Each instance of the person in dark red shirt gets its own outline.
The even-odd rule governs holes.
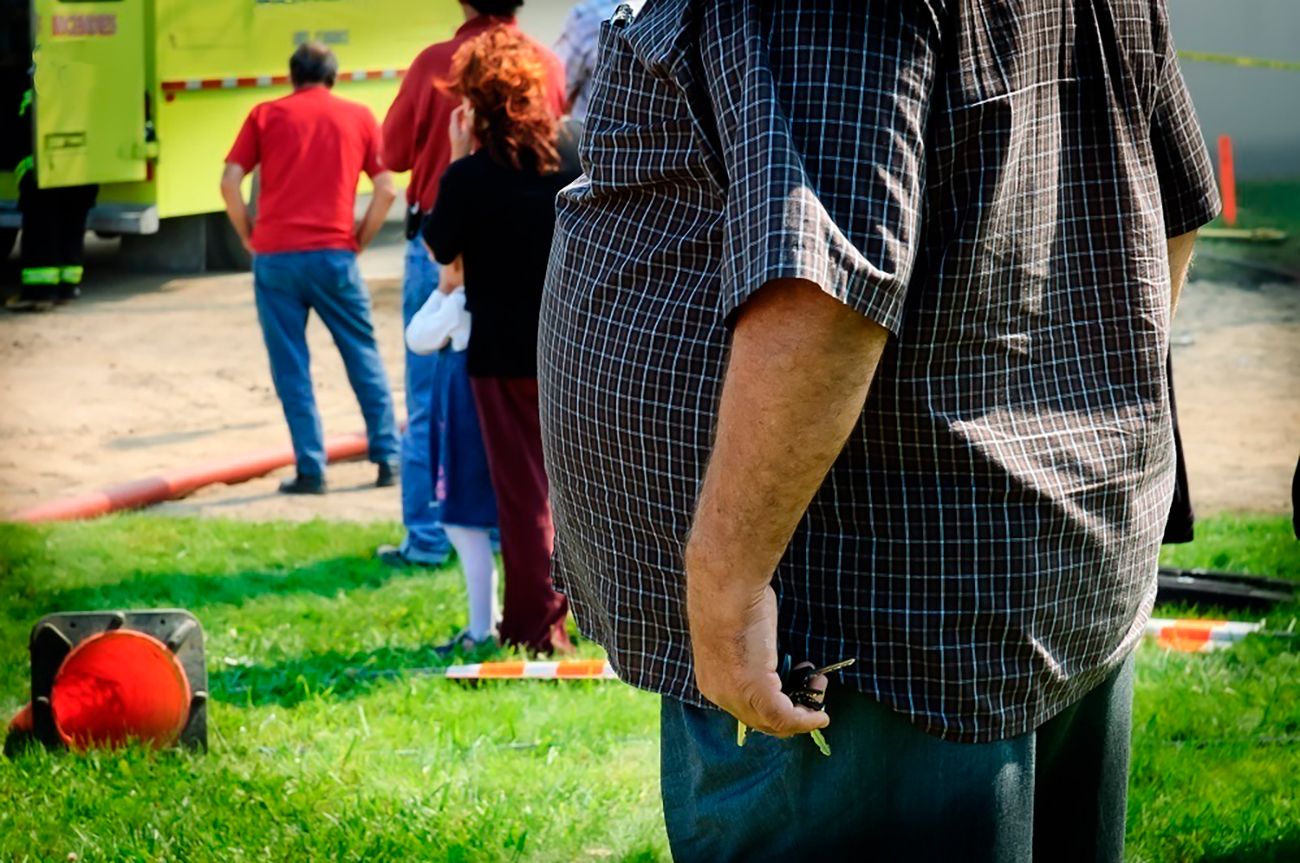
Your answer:
[[[315,404],[305,330],[309,310],[315,310],[334,338],[366,421],[370,460],[378,465],[377,486],[393,486],[399,447],[392,397],[374,336],[369,297],[355,257],[374,238],[396,196],[394,180],[382,161],[380,128],[366,107],[335,97],[330,91],[337,73],[337,60],[324,44],[310,43],[300,46],[289,60],[293,94],[256,106],[246,120],[226,160],[221,189],[232,224],[253,257],[255,298],[274,383],[290,430],[297,463],[297,475],[279,488],[287,494],[324,493],[326,457],[321,421]],[[255,226],[242,197],[241,180],[260,164],[261,187]],[[354,224],[356,187],[362,170],[371,178],[375,191],[361,224]]]
[[[413,60],[383,123],[383,158],[390,170],[412,172],[407,190],[407,247],[403,284],[403,322],[406,327],[438,285],[439,273],[418,235],[420,224],[433,207],[442,174],[451,160],[447,129],[453,109],[460,103],[436,86],[450,75],[453,57],[460,46],[496,25],[518,30],[513,16],[521,0],[475,0],[460,3],[467,19],[451,39],[428,46]],[[380,546],[377,556],[393,565],[438,565],[448,556],[448,539],[441,525],[444,512],[434,492],[440,464],[451,457],[431,430],[436,407],[442,403],[448,376],[465,377],[464,369],[439,367],[450,351],[422,356],[407,350],[405,383],[408,424],[401,444],[402,512],[406,534],[399,546]],[[557,116],[563,113],[565,88],[563,66],[553,52],[535,42],[547,67],[546,97]],[[469,390],[468,380],[456,380],[457,389]]]

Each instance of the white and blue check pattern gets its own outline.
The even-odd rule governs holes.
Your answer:
[[[732,312],[765,283],[777,278],[806,278],[894,333],[857,428],[816,495],[775,576],[783,649],[819,664],[855,656],[847,681],[932,733],[960,741],[992,741],[1029,731],[1071,704],[1117,667],[1138,641],[1154,598],[1157,551],[1173,487],[1173,449],[1165,374],[1170,296],[1165,240],[1209,221],[1218,206],[1208,156],[1176,63],[1162,0],[976,0],[835,0],[770,3],[652,0],[629,27],[604,26],[582,151],[585,176],[562,193],[541,323],[539,355],[543,432],[557,534],[555,574],[585,632],[606,647],[622,680],[699,705],[683,607],[681,552],[712,443]]]

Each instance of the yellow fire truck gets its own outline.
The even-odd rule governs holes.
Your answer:
[[[89,228],[105,235],[123,234],[123,251],[147,268],[183,271],[239,265],[247,259],[224,218],[217,183],[225,155],[246,115],[256,103],[288,93],[287,60],[297,43],[315,39],[332,46],[340,61],[337,94],[368,105],[381,120],[409,63],[426,44],[450,37],[462,14],[455,0],[30,0],[3,0],[5,28],[29,27],[32,42],[10,37],[5,44],[30,43],[33,52],[5,51],[0,65],[25,65],[34,57],[35,94],[32,151],[41,188],[100,184],[98,204],[90,213]],[[0,172],[0,253],[9,253],[20,223],[14,174]],[[0,129],[15,125],[6,117]]]

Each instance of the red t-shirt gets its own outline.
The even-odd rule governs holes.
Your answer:
[[[252,237],[252,246],[257,254],[337,248],[358,251],[354,233],[356,185],[362,170],[371,178],[387,170],[382,161],[379,125],[367,107],[336,97],[324,86],[311,86],[253,108],[225,161],[239,165],[248,173],[261,164],[260,192]]]
[[[432,210],[442,174],[451,159],[448,129],[451,113],[460,101],[445,94],[435,85],[449,76],[454,54],[461,45],[494,26],[517,27],[513,18],[478,16],[461,25],[452,39],[429,46],[414,59],[401,84],[399,91],[384,120],[383,128],[384,162],[393,171],[411,171],[411,178],[407,191],[408,204],[418,202],[422,211]],[[564,114],[565,80],[563,64],[550,49],[530,39],[548,66],[548,95],[557,116]]]

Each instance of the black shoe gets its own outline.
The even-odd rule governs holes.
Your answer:
[[[324,478],[320,476],[297,474],[294,478],[285,480],[279,485],[279,492],[284,494],[299,495],[321,495],[326,493],[326,484]]]
[[[55,295],[54,302],[57,305],[65,304],[77,299],[81,296],[81,290],[79,286],[65,284],[59,286]]]
[[[497,633],[494,629],[482,639],[474,639],[466,628],[460,632],[447,642],[433,647],[434,654],[442,658],[449,658],[455,656],[459,656],[481,660],[487,656],[500,652],[500,644]]]
[[[409,567],[425,567],[436,568],[442,566],[450,555],[446,553],[435,559],[417,560],[411,558],[398,546],[387,544],[382,544],[376,550],[376,558],[386,565],[400,568]]]
[[[5,305],[8,309],[16,311],[44,311],[53,307],[55,298],[55,291],[54,286],[25,285],[18,296],[10,298]]]
[[[397,484],[398,470],[395,465],[388,463],[380,463],[378,466],[377,478],[375,482],[375,487],[382,488],[391,487]]]

